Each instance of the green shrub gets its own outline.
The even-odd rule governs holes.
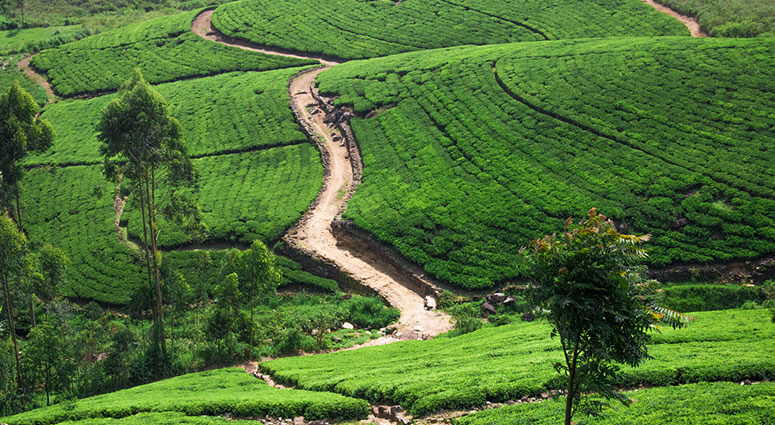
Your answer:
[[[396,321],[400,317],[400,313],[397,309],[390,307],[386,307],[384,303],[381,299],[374,297],[354,297],[344,302],[343,306],[348,312],[349,320],[355,325],[362,328],[371,329],[379,329],[387,326],[391,323]]]

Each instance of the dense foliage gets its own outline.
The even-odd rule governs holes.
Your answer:
[[[487,401],[504,401],[537,394],[552,388],[558,388],[552,364],[562,357],[557,343],[549,337],[550,327],[544,320],[483,329],[453,338],[439,338],[429,341],[411,341],[353,351],[296,358],[285,358],[262,363],[260,368],[271,373],[278,380],[304,389],[330,391],[366,399],[379,404],[400,404],[416,415],[447,409],[460,409],[483,405]],[[635,369],[623,368],[619,385],[625,386],[644,384],[657,386],[706,381],[754,379],[772,379],[775,375],[775,361],[770,354],[775,330],[767,310],[728,310],[717,312],[695,313],[696,321],[690,328],[680,330],[664,329],[662,333],[653,333],[648,349],[652,359]]]
[[[749,37],[764,36],[775,37],[775,4],[769,0],[656,0],[683,14],[696,17],[702,28],[706,30],[712,37]]]
[[[200,416],[186,416],[185,414],[177,412],[155,412],[151,413],[140,413],[135,415],[119,418],[98,418],[61,422],[60,425],[176,425],[180,424],[185,425],[237,425],[249,423],[254,425],[256,421],[251,421],[233,420],[229,418],[222,417]]]
[[[773,172],[775,129],[775,42],[767,40],[665,38],[661,39],[612,39],[455,48],[346,63],[319,75],[322,92],[339,95],[338,105],[351,105],[361,117],[351,122],[363,154],[364,178],[344,215],[437,277],[467,288],[482,288],[519,276],[518,248],[537,236],[555,231],[568,217],[581,215],[594,205],[606,212],[623,232],[651,233],[650,264],[663,265],[677,261],[704,262],[755,257],[775,250],[775,190]]]
[[[703,424],[714,425],[740,425],[773,423],[775,419],[775,383],[764,383],[742,387],[736,383],[703,383],[673,387],[645,389],[626,393],[627,396],[635,400],[629,407],[610,411],[600,418],[586,418],[582,423],[592,425],[616,425],[623,424],[642,425],[659,423],[677,425]],[[516,425],[552,425],[561,422],[559,400],[531,403],[489,410],[455,420],[455,425],[494,425],[506,423]]]
[[[143,412],[181,412],[191,416],[200,415],[221,415],[228,412],[236,416],[245,417],[265,416],[284,417],[304,416],[310,419],[332,418],[347,419],[358,419],[367,416],[369,409],[367,402],[329,393],[276,389],[237,368],[210,371],[186,375],[103,395],[60,404],[23,413],[1,419],[6,424],[52,424],[67,420],[75,420],[88,418],[115,417],[119,418]]]
[[[45,50],[34,57],[32,64],[46,73],[55,90],[61,95],[68,96],[116,89],[131,76],[132,69],[139,67],[150,83],[166,82],[189,77],[198,77],[231,71],[264,70],[290,67],[313,63],[313,61],[269,55],[229,47],[201,38],[190,31],[191,20],[199,13],[195,11],[172,16],[153,19],[123,28],[112,30],[52,49]]]
[[[402,52],[467,44],[494,44],[521,41],[612,36],[686,35],[686,29],[679,23],[636,0],[535,0],[525,1],[503,0],[408,0],[399,2],[344,0],[320,2],[313,0],[244,0],[223,5],[213,14],[213,26],[225,34],[275,48],[349,59],[383,56]]]

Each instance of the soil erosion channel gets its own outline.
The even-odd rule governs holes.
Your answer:
[[[314,83],[318,74],[338,63],[319,58],[301,56],[250,45],[242,41],[230,40],[218,33],[212,26],[211,19],[213,10],[202,12],[193,22],[191,31],[210,40],[234,47],[276,55],[319,60],[324,66],[313,69],[294,78],[288,88],[293,108],[305,129],[315,131],[310,136],[317,139],[321,149],[327,153],[328,159],[326,181],[314,207],[307,213],[298,226],[289,232],[288,239],[297,247],[315,254],[335,264],[339,269],[355,278],[364,285],[377,291],[393,306],[401,312],[399,327],[395,335],[402,339],[428,338],[450,330],[453,326],[448,315],[437,311],[425,310],[425,298],[403,284],[397,274],[389,273],[392,267],[377,255],[371,255],[367,252],[354,252],[340,245],[331,230],[331,224],[345,207],[348,199],[344,194],[352,192],[353,170],[347,148],[334,141],[334,136],[343,137],[337,131],[329,129],[323,121],[323,114],[311,115],[306,106],[316,104]],[[367,344],[371,345],[388,343],[398,339],[391,337],[384,337]]]

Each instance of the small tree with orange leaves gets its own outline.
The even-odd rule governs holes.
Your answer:
[[[647,258],[647,251],[640,246],[649,240],[649,235],[640,236],[620,234],[612,222],[592,208],[587,218],[577,223],[568,218],[563,234],[543,237],[522,250],[532,282],[529,289],[529,296],[535,306],[547,311],[547,318],[553,326],[552,337],[559,337],[565,360],[554,365],[564,383],[566,399],[565,425],[569,425],[579,406],[583,406],[587,414],[598,414],[604,405],[598,402],[581,403],[581,395],[589,391],[628,404],[629,400],[615,390],[614,383],[621,363],[636,367],[650,357],[646,345],[650,332],[665,324],[674,327],[685,327],[692,318],[659,306],[663,294],[655,288],[655,281],[646,279],[646,267],[640,264]]]

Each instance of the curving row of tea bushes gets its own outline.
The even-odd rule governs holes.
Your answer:
[[[650,264],[663,265],[677,261],[704,262],[755,257],[775,250],[775,134],[775,40],[750,40],[670,38],[628,38],[455,48],[345,63],[319,75],[320,90],[338,97],[337,104],[352,106],[361,117],[379,108],[384,112],[351,121],[363,155],[363,180],[344,215],[438,278],[468,288],[488,287],[519,276],[518,249],[533,238],[558,230],[566,219],[596,207],[614,220],[622,231],[652,234]]]
[[[136,253],[119,242],[114,224],[114,199],[115,187],[105,180],[100,166],[77,166],[63,168],[43,167],[30,170],[25,177],[23,184],[22,202],[25,207],[25,226],[31,241],[38,244],[51,243],[64,251],[72,261],[67,270],[67,284],[63,290],[64,296],[91,299],[113,304],[125,304],[144,282],[142,263]]]
[[[26,205],[36,205],[29,210],[26,220],[31,238],[38,243],[50,243],[63,249],[71,258],[66,295],[117,304],[125,304],[143,281],[142,270],[137,253],[121,244],[115,230],[113,200],[115,188],[105,181],[101,166],[79,166],[58,168],[45,166],[31,170],[24,182],[25,188],[22,201]],[[249,244],[255,238],[267,242],[275,240],[305,212],[322,186],[323,170],[318,151],[312,145],[305,143],[261,151],[208,157],[195,160],[194,164],[200,172],[199,202],[205,223],[209,228],[208,241],[237,241]],[[129,240],[139,240],[134,234],[140,218],[130,199],[122,216],[122,223],[128,223]],[[162,246],[174,248],[188,241],[182,233],[163,223],[165,231],[161,237]]]
[[[134,68],[140,68],[148,81],[152,83],[167,82],[184,78],[205,76],[232,71],[257,71],[291,67],[317,63],[314,61],[284,57],[237,49],[204,39],[190,31],[191,22],[199,11],[194,11],[168,17],[159,18],[99,34],[49,50],[44,50],[33,58],[32,65],[46,73],[56,92],[64,96],[115,90],[129,78]]]
[[[550,338],[550,327],[544,320],[530,323],[523,322],[499,327],[490,327],[452,338],[441,337],[428,341],[410,341],[346,352],[274,360],[260,364],[261,369],[272,374],[275,380],[304,389],[336,392],[350,396],[364,398],[376,404],[400,404],[416,416],[447,409],[455,410],[484,405],[488,401],[506,401],[555,389],[553,364],[562,358],[559,342]],[[660,386],[699,382],[775,379],[775,361],[770,354],[775,331],[769,312],[765,310],[727,310],[695,313],[696,323],[684,330],[663,329],[662,333],[653,334],[648,353],[654,357],[638,368],[624,368],[619,386],[649,385]]]
[[[409,0],[397,2],[345,0],[321,2],[313,0],[245,0],[221,5],[213,15],[213,26],[229,36],[280,49],[347,59],[375,57],[410,51],[468,44],[491,44],[552,39],[623,36],[687,35],[686,29],[679,23],[636,0],[533,0],[525,1],[503,0]]]
[[[299,68],[261,72],[231,73],[205,78],[161,84],[154,88],[168,101],[170,114],[179,120],[190,156],[199,156],[252,149],[262,147],[289,145],[307,142],[307,136],[298,128],[287,100],[287,81]],[[88,100],[67,100],[48,106],[42,116],[51,122],[56,135],[52,148],[42,154],[32,154],[26,160],[26,165],[87,163],[96,164],[102,161],[99,151],[100,143],[97,139],[97,126],[103,109],[116,95],[107,95]]]
[[[62,422],[58,425],[179,425],[243,425],[247,423],[255,424],[255,421],[241,420],[234,420],[223,417],[201,416],[186,416],[185,414],[177,412],[155,412],[151,413],[142,413],[135,415],[119,418],[95,418]]]
[[[301,415],[310,420],[326,418],[341,419],[363,419],[369,414],[369,406],[365,401],[353,399],[336,394],[287,389],[276,389],[239,368],[230,368],[189,374],[115,392],[38,409],[0,419],[4,423],[10,424],[39,425],[55,424],[63,421],[93,418],[123,418],[143,412],[179,412],[189,416],[208,415],[217,416],[229,413],[237,417],[258,417],[268,415],[273,417],[290,418]]]
[[[193,163],[200,175],[198,201],[208,232],[208,240],[238,242],[249,244],[256,239],[268,242],[274,241],[306,211],[319,192],[323,179],[323,168],[318,150],[309,143],[295,145],[239,154],[210,156],[194,160]],[[173,249],[191,241],[172,225],[160,220],[158,225],[165,230],[159,241],[160,246]],[[130,202],[126,214],[130,237],[140,239],[142,230],[140,211]]]
[[[651,388],[623,393],[635,401],[628,407],[618,406],[606,411],[599,417],[585,417],[582,423],[591,425],[648,424],[660,423],[678,425],[700,424],[717,425],[738,425],[775,423],[775,383],[767,382],[743,387],[736,383],[708,383],[684,385],[675,387]],[[559,398],[554,400],[537,403],[529,403],[484,411],[457,419],[453,423],[457,425],[492,425],[501,424],[524,425],[551,425],[563,422],[564,399]]]

